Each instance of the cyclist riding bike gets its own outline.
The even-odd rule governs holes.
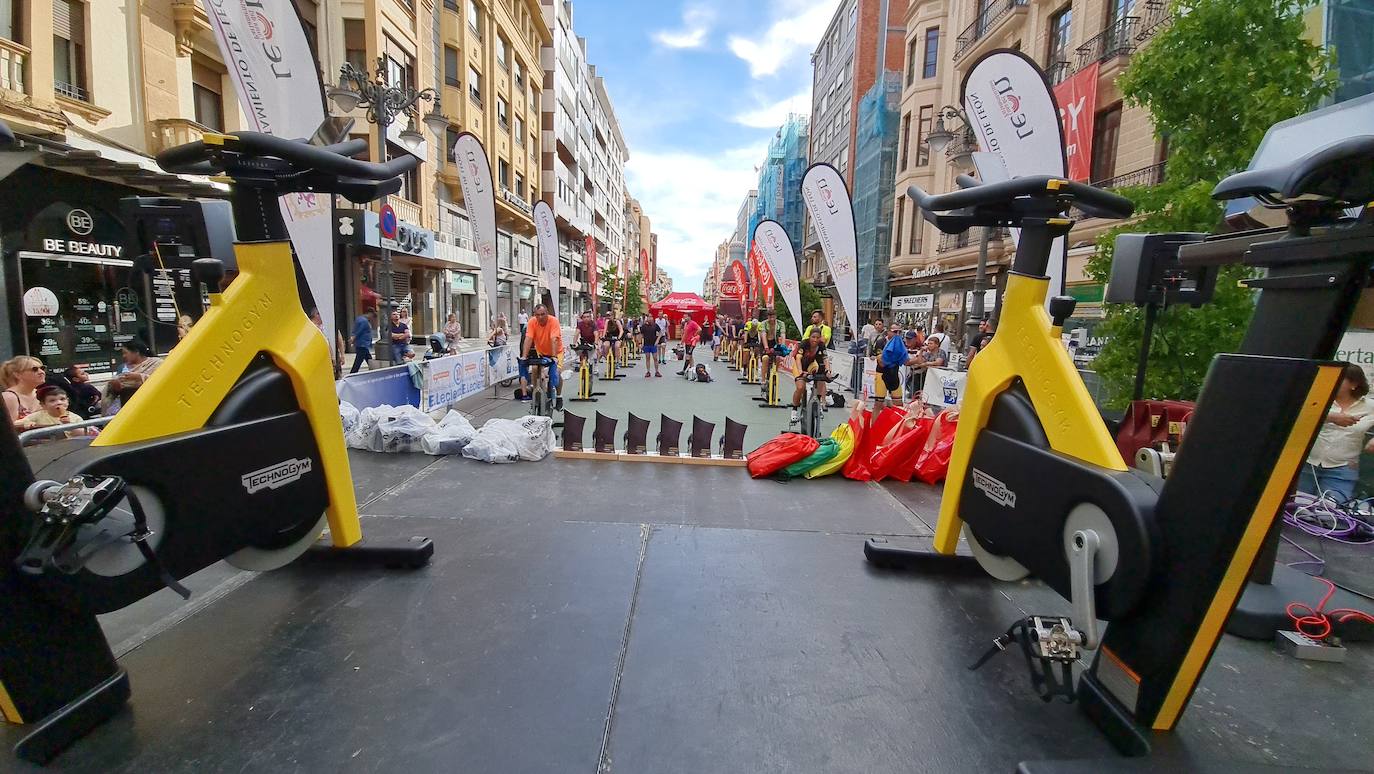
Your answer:
[[[558,361],[563,349],[561,326],[557,320],[548,313],[548,308],[541,304],[536,306],[534,316],[527,322],[524,341],[521,351],[530,373],[529,384],[537,384],[546,363],[549,371],[549,384],[555,400],[554,405],[555,410],[562,410],[563,404],[560,392],[561,384]]]
[[[812,326],[809,335],[799,346],[796,354],[794,372],[794,390],[790,423],[796,423],[800,420],[799,413],[806,391],[807,376],[824,377],[829,376],[829,363],[823,334],[819,327]],[[826,395],[826,380],[814,377],[813,382],[816,394],[824,407]]]
[[[599,338],[596,323],[590,311],[584,311],[580,316],[576,326],[577,330],[577,344],[575,348],[578,352],[580,368],[582,363],[590,358],[597,345]]]
[[[623,363],[621,340],[625,333],[623,324],[616,314],[612,313],[607,322],[604,335],[604,339],[617,364]]]
[[[757,358],[762,356],[762,345],[760,339],[763,314],[761,312],[758,320],[748,320],[743,327],[742,337],[743,345],[748,353]]]
[[[766,315],[766,321],[760,322],[759,331],[761,349],[764,353],[761,373],[764,383],[762,391],[766,392],[769,373],[775,362],[774,350],[777,346],[785,332],[785,324],[778,320],[774,309],[768,309]]]

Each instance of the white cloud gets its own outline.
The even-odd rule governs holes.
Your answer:
[[[777,20],[757,37],[733,35],[729,38],[730,49],[735,55],[749,64],[751,76],[757,78],[773,75],[800,54],[809,54],[824,32],[837,7],[835,0],[804,0],[776,3],[773,15]]]
[[[700,5],[690,5],[684,8],[682,19],[682,30],[660,30],[653,33],[652,37],[658,44],[675,49],[689,49],[698,48],[705,44],[707,34],[715,18],[714,10]]]
[[[809,87],[803,92],[767,105],[761,105],[737,114],[734,118],[734,122],[753,128],[775,129],[785,123],[791,113],[810,114],[811,92]]]
[[[766,152],[766,142],[710,155],[670,151],[664,152],[638,151],[632,154],[627,170],[629,190],[641,203],[659,239],[659,264],[673,277],[675,290],[700,292],[703,278],[714,259],[716,246],[734,232],[737,212],[747,192],[758,184],[755,168]]]

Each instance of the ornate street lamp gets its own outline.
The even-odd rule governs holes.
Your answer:
[[[361,107],[366,109],[366,119],[377,127],[376,138],[378,158],[382,163],[387,160],[386,141],[388,128],[399,115],[408,117],[408,127],[401,132],[398,139],[407,152],[416,153],[424,144],[424,136],[415,128],[419,101],[431,102],[431,109],[420,121],[441,141],[450,123],[440,111],[440,96],[433,87],[417,90],[402,85],[392,86],[387,83],[385,57],[378,57],[376,75],[353,67],[351,63],[343,63],[338,85],[327,90],[327,95],[343,113],[349,113]],[[394,297],[391,256],[379,232],[378,238],[383,278],[377,285],[382,298],[379,320],[380,341],[376,344],[376,356],[379,361],[392,362],[392,346],[389,320]],[[387,201],[384,195],[378,202],[379,231],[381,227],[380,214]]]

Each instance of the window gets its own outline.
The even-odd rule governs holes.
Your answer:
[[[929,149],[926,139],[932,128],[934,109],[933,105],[927,105],[920,108],[917,126],[917,138],[916,142],[917,154],[916,166],[926,166],[929,162]]]
[[[900,135],[901,149],[901,154],[900,169],[905,171],[908,167],[910,131],[911,116],[909,112],[903,115]]]
[[[495,54],[498,64],[504,69],[509,70],[510,66],[509,59],[509,43],[504,37],[498,34],[495,49]]]
[[[481,73],[470,65],[468,82],[469,96],[477,105],[482,106]]]
[[[1095,183],[1107,180],[1115,176],[1115,168],[1121,120],[1121,106],[1118,105],[1098,114],[1095,119],[1090,179]]]
[[[906,55],[906,85],[910,86],[914,80],[916,52],[918,42],[916,38],[912,38],[908,43]]]
[[[24,0],[0,0],[0,37],[19,43],[23,43],[22,36],[23,27],[20,13]]]
[[[220,73],[211,68],[196,62],[192,62],[192,85],[195,121],[203,126],[216,132],[224,132],[222,89]]]
[[[1069,52],[1072,10],[1071,6],[1055,14],[1050,19],[1048,67],[1053,69],[1058,62],[1067,61]]]
[[[441,152],[444,161],[448,162],[453,160],[452,155],[461,131],[451,126],[445,129],[445,145]]]
[[[85,52],[84,4],[73,0],[54,0],[53,15],[53,46],[55,91],[64,96],[84,101],[90,100],[86,89]]]
[[[902,230],[904,221],[906,197],[898,195],[895,222],[895,234],[892,240],[892,252],[894,256],[900,254],[902,242]]]
[[[414,57],[408,51],[387,35],[383,40],[383,52],[385,61],[387,84],[410,89],[416,89]]]
[[[481,19],[481,10],[474,0],[468,0],[467,5],[467,18],[469,26],[475,34],[479,41],[482,39]]]
[[[496,101],[497,111],[497,117],[498,123],[503,130],[509,130],[508,104],[505,98],[498,96]]]
[[[509,188],[510,184],[510,178],[511,170],[509,162],[499,158],[498,163],[498,181],[502,187]]]
[[[913,205],[912,212],[912,219],[910,235],[910,245],[909,253],[915,255],[921,253],[922,247],[922,233],[924,226],[923,220],[920,214],[920,207]]]
[[[401,175],[402,185],[396,195],[403,199],[413,202],[417,200],[418,182],[417,171],[413,168]],[[388,141],[387,146],[388,160],[408,158],[410,153]]]
[[[524,119],[517,115],[514,119],[515,128],[514,131],[514,140],[517,145],[523,146],[525,144]]]
[[[458,0],[443,0],[443,7],[447,10],[457,13],[461,12],[460,11]]]
[[[356,69],[365,71],[367,67],[367,61],[364,22],[360,19],[344,19],[345,60]]]
[[[523,200],[525,197],[525,178],[520,174],[516,174],[516,185],[515,190],[517,195]]]
[[[514,64],[514,78],[515,88],[523,93],[524,89],[524,66],[517,60]]]
[[[452,47],[444,46],[444,61],[445,83],[450,86],[461,88],[462,84],[460,79],[459,70],[459,54],[458,50]]]
[[[939,27],[927,28],[925,35],[925,44],[922,77],[928,79],[936,76],[938,67]]]

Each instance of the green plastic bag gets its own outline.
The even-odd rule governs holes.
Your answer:
[[[840,452],[840,443],[831,437],[821,441],[816,451],[801,460],[786,467],[781,472],[783,478],[788,479],[804,475],[807,471],[832,459]]]
[[[850,423],[846,422],[838,426],[832,433],[831,437],[822,443],[834,443],[836,447],[836,453],[830,459],[808,469],[804,474],[806,478],[811,479],[833,474],[841,469],[853,453],[856,443],[856,437],[854,429]]]

